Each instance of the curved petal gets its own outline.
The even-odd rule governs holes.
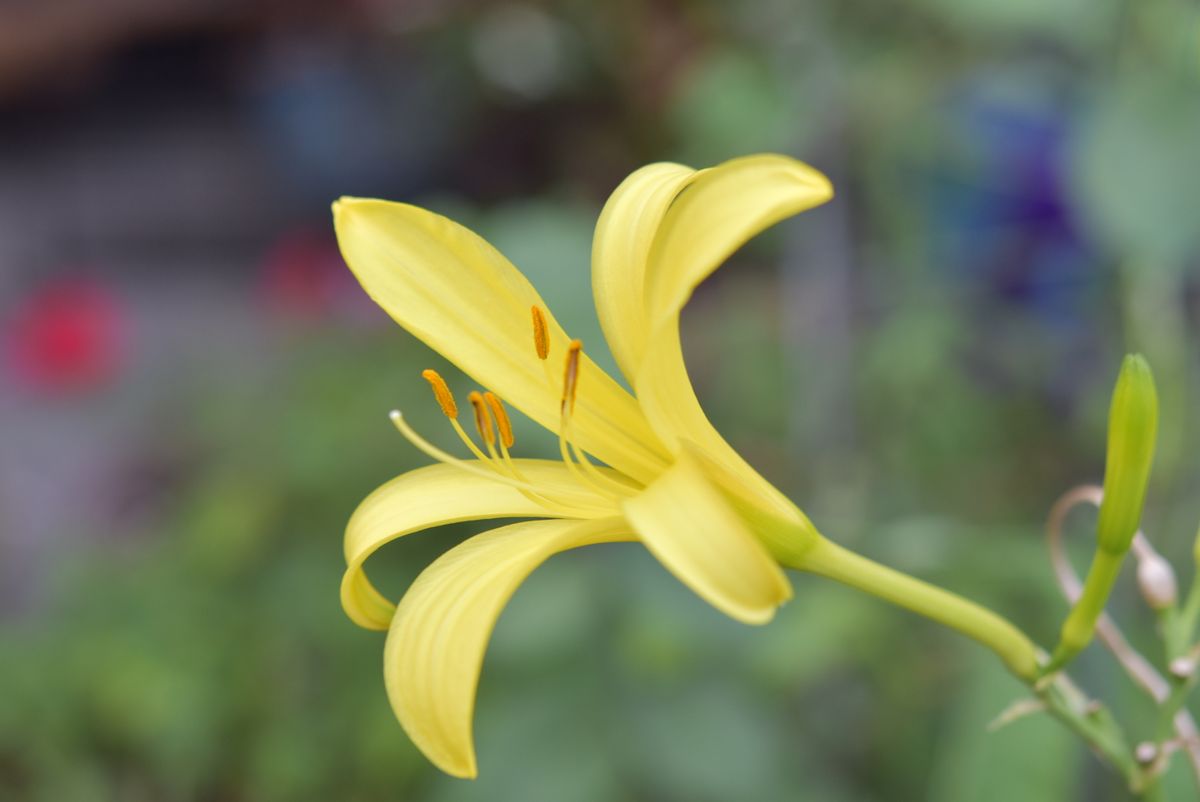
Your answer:
[[[659,326],[646,351],[638,384],[638,399],[652,424],[668,438],[672,447],[682,452],[691,443],[722,472],[721,486],[766,515],[802,527],[810,526],[800,510],[752,467],[721,435],[706,416],[695,394],[684,363],[677,319]]]
[[[678,313],[686,303],[695,287],[743,245],[763,230],[788,217],[828,201],[833,195],[832,185],[823,174],[803,163],[781,155],[765,154],[734,159],[700,173],[678,197],[664,216],[650,253],[646,273],[647,308],[652,319],[646,333],[652,334],[660,322]]]
[[[697,173],[691,168],[673,163],[656,163],[639,169],[626,178],[611,195],[600,214],[594,234],[592,257],[592,284],[599,321],[616,362],[632,385],[635,379],[649,333],[645,305],[645,270],[654,240],[667,209]]]
[[[360,504],[351,517],[345,532],[344,549],[347,566],[341,585],[341,600],[344,611],[356,624],[369,629],[386,630],[392,619],[396,607],[372,585],[363,569],[363,563],[380,547],[397,538],[432,527],[463,521],[511,517],[555,517],[535,501],[508,485],[465,472],[451,465],[435,464],[405,473],[379,487]],[[523,459],[514,461],[524,476],[547,493],[567,495],[597,508],[597,518],[605,508],[612,514],[611,502],[578,482],[562,462]]]
[[[630,539],[627,525],[619,517],[595,521],[538,521],[518,523],[475,536],[443,555],[420,575],[398,606],[387,637],[384,656],[385,678],[389,700],[404,730],[431,762],[450,775],[473,778],[477,772],[472,733],[472,721],[477,684],[486,647],[498,616],[516,588],[538,565],[557,552],[584,545]]]
[[[650,255],[646,278],[649,335],[634,384],[644,414],[667,447],[677,453],[685,442],[693,442],[735,478],[730,487],[744,497],[758,499],[770,514],[798,524],[807,524],[800,512],[764,479],[723,439],[706,417],[688,377],[679,336],[679,315],[695,287],[743,244],[764,229],[789,216],[831,199],[832,187],[823,174],[800,162],[780,155],[759,155],[732,160],[698,174],[665,215]]]
[[[672,573],[700,596],[731,617],[747,623],[760,624],[771,620],[776,608],[791,597],[791,587],[780,566],[719,489],[711,483],[697,459],[684,449],[675,464],[643,492],[623,503],[623,512],[645,545]]]
[[[402,326],[480,383],[547,428],[557,432],[561,394],[559,361],[548,376],[534,349],[530,307],[538,305],[546,312],[552,361],[565,357],[568,338],[533,287],[509,261],[479,236],[440,215],[409,205],[376,200],[344,198],[333,205],[335,226],[342,255],[369,295]],[[633,398],[615,381],[585,356],[580,365],[578,400],[571,420],[578,445],[630,476],[644,482],[655,476],[668,458]]]

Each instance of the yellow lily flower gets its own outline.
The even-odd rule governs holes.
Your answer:
[[[780,563],[826,574],[939,619],[982,640],[1005,641],[1017,673],[1033,673],[1033,648],[1012,641],[1011,627],[961,605],[823,539],[800,510],[753,470],[715,430],[699,405],[683,363],[679,317],[694,288],[749,239],[776,222],[831,199],[832,185],[819,171],[785,156],[759,154],[698,171],[676,164],[652,164],[633,173],[614,192],[599,217],[592,250],[593,290],[604,335],[633,395],[591,361],[578,341],[570,338],[524,276],[486,241],[446,218],[407,204],[344,197],[333,205],[341,253],[366,290],[397,322],[489,390],[469,395],[478,442],[458,423],[459,407],[440,375],[426,370],[436,401],[473,457],[461,460],[432,445],[394,411],[396,428],[437,463],[402,475],[376,490],[357,508],[347,527],[341,600],[348,617],[364,627],[388,631],[384,660],[388,698],[407,734],[432,762],[451,775],[473,777],[477,772],[472,733],[474,698],[486,645],[501,610],[522,580],[555,552],[601,542],[638,540],[695,593],[738,621],[765,624],[792,593]],[[362,566],[383,544],[408,534],[452,522],[513,517],[539,519],[508,525],[470,538],[429,565],[396,606],[372,586]],[[506,402],[558,435],[561,461],[515,458]]]
[[[486,642],[505,602],[528,573],[557,551],[607,541],[640,539],[676,576],[716,607],[742,621],[764,624],[792,592],[768,545],[756,534],[755,521],[779,520],[790,530],[817,537],[802,513],[756,473],[721,437],[704,416],[685,372],[679,338],[679,316],[694,287],[759,230],[830,199],[833,188],[823,174],[788,157],[765,155],[734,160],[702,172],[674,164],[652,164],[627,177],[608,201],[597,224],[593,250],[593,289],[604,334],[636,398],[591,361],[559,325],[533,287],[501,254],[469,230],[426,210],[400,203],[343,198],[333,208],[342,254],[368,293],[403,326],[491,391],[471,397],[481,443],[476,445],[459,425],[457,405],[439,376],[426,372],[442,408],[475,456],[461,461],[433,447],[394,412],[397,427],[439,463],[399,476],[365,499],[348,524],[342,601],[348,616],[364,627],[389,630],[385,651],[386,684],[392,705],[409,736],[436,765],[454,776],[476,775],[471,731],[474,696]],[[422,529],[457,521],[514,517],[551,519],[513,524],[471,538],[427,567],[396,608],[371,585],[361,566],[385,542]],[[511,458],[511,431],[501,398],[560,436],[562,461]]]

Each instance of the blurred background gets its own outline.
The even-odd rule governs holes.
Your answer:
[[[530,275],[560,319],[607,366],[589,292],[590,235],[600,204],[627,172],[669,158],[700,166],[763,149],[796,155],[834,178],[838,199],[759,238],[699,291],[685,318],[685,341],[699,393],[718,426],[834,540],[992,605],[1048,645],[1065,611],[1046,561],[1041,522],[1054,498],[1075,483],[1101,480],[1107,399],[1123,352],[1141,349],[1156,369],[1165,410],[1146,528],[1188,581],[1200,503],[1196,400],[1200,227],[1200,7],[1184,0],[912,0],[900,3],[668,0],[474,2],[423,0],[54,0],[0,5],[0,799],[37,801],[472,800],[539,802],[978,800],[1123,800],[1112,778],[1056,724],[1035,716],[992,734],[984,726],[1021,692],[991,656],[958,636],[821,579],[796,575],[796,599],[766,628],[747,628],[720,617],[635,547],[599,547],[557,557],[520,589],[491,642],[476,717],[482,776],[474,784],[439,776],[409,744],[387,706],[380,669],[383,636],[354,628],[338,608],[342,528],[358,501],[382,481],[426,461],[393,432],[385,413],[398,406],[437,438],[439,415],[418,372],[432,365],[470,386],[367,301],[339,259],[328,204],[343,193],[426,204],[480,231]],[[433,557],[481,526],[460,526],[404,539],[375,559],[373,576],[394,598]],[[1079,677],[1145,737],[1149,706],[1095,648],[1080,662]],[[1156,656],[1152,622],[1125,585],[1113,605],[1137,643]],[[528,425],[517,433],[526,456],[547,446]],[[1071,520],[1084,553],[1091,512]]]

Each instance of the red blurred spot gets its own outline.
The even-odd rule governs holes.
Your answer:
[[[268,249],[261,266],[260,285],[265,301],[271,310],[288,316],[308,319],[332,316],[351,284],[349,273],[342,261],[332,234],[305,228],[296,228],[285,233]]]
[[[80,277],[52,280],[37,287],[17,305],[3,329],[4,343],[7,360],[16,378],[36,390],[52,392],[71,392],[92,389],[114,378],[124,362],[126,314],[116,294],[100,282]]]

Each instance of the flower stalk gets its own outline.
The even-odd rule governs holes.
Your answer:
[[[997,654],[1012,673],[1025,682],[1032,682],[1038,674],[1037,649],[1029,638],[1010,622],[992,611],[949,591],[873,561],[822,538],[804,553],[802,557],[790,566],[835,580],[923,616],[972,638]]]
[[[1194,585],[1180,611],[1172,570],[1156,553],[1139,554],[1142,594],[1161,616],[1173,676],[1170,683],[1125,643],[1102,611],[1128,550],[1151,548],[1137,534],[1156,437],[1157,397],[1149,368],[1140,356],[1126,357],[1111,404],[1104,489],[1066,496],[1051,515],[1052,523],[1079,499],[1100,503],[1095,556],[1083,587],[1058,546],[1057,523],[1049,527],[1055,572],[1073,604],[1051,659],[1007,619],[975,602],[854,553],[822,536],[802,511],[754,470],[712,426],[699,404],[684,365],[678,320],[694,289],[742,244],[778,221],[831,200],[833,188],[820,172],[787,157],[764,153],[698,171],[671,163],[639,169],[616,189],[598,219],[592,253],[592,282],[600,324],[626,384],[605,373],[557,321],[529,281],[486,241],[446,218],[407,204],[346,197],[333,205],[334,222],[343,256],[365,289],[396,321],[470,376],[480,388],[466,394],[476,432],[466,431],[450,385],[433,369],[423,373],[463,457],[434,445],[397,411],[391,416],[397,431],[434,463],[398,476],[364,499],[347,524],[341,601],[349,618],[367,629],[384,631],[384,685],[401,727],[436,766],[457,777],[477,776],[473,728],[475,692],[492,628],[512,593],[529,574],[558,552],[609,542],[639,542],[673,575],[716,608],[745,624],[764,624],[793,593],[784,567],[824,576],[945,625],[987,647],[1032,691],[1033,705],[1050,713],[1083,739],[1144,800],[1160,798],[1160,777],[1173,750],[1184,748],[1200,776],[1196,727],[1184,704],[1196,674],[1191,642],[1200,612],[1200,585]],[[1160,706],[1158,739],[1132,748],[1113,716],[1058,671],[1089,643],[1096,629],[1121,663]],[[455,545],[427,567],[397,604],[372,585],[363,566],[375,551],[399,538],[447,523],[514,519]],[[518,456],[508,405],[557,436],[561,461]]]
[[[1076,657],[1092,640],[1096,626],[1139,526],[1154,450],[1157,430],[1158,400],[1152,373],[1141,355],[1129,355],[1124,360],[1114,392],[1110,412],[1104,491],[1097,526],[1097,546],[1081,594],[1062,625],[1059,641],[1043,673],[1048,674],[1060,669]]]

